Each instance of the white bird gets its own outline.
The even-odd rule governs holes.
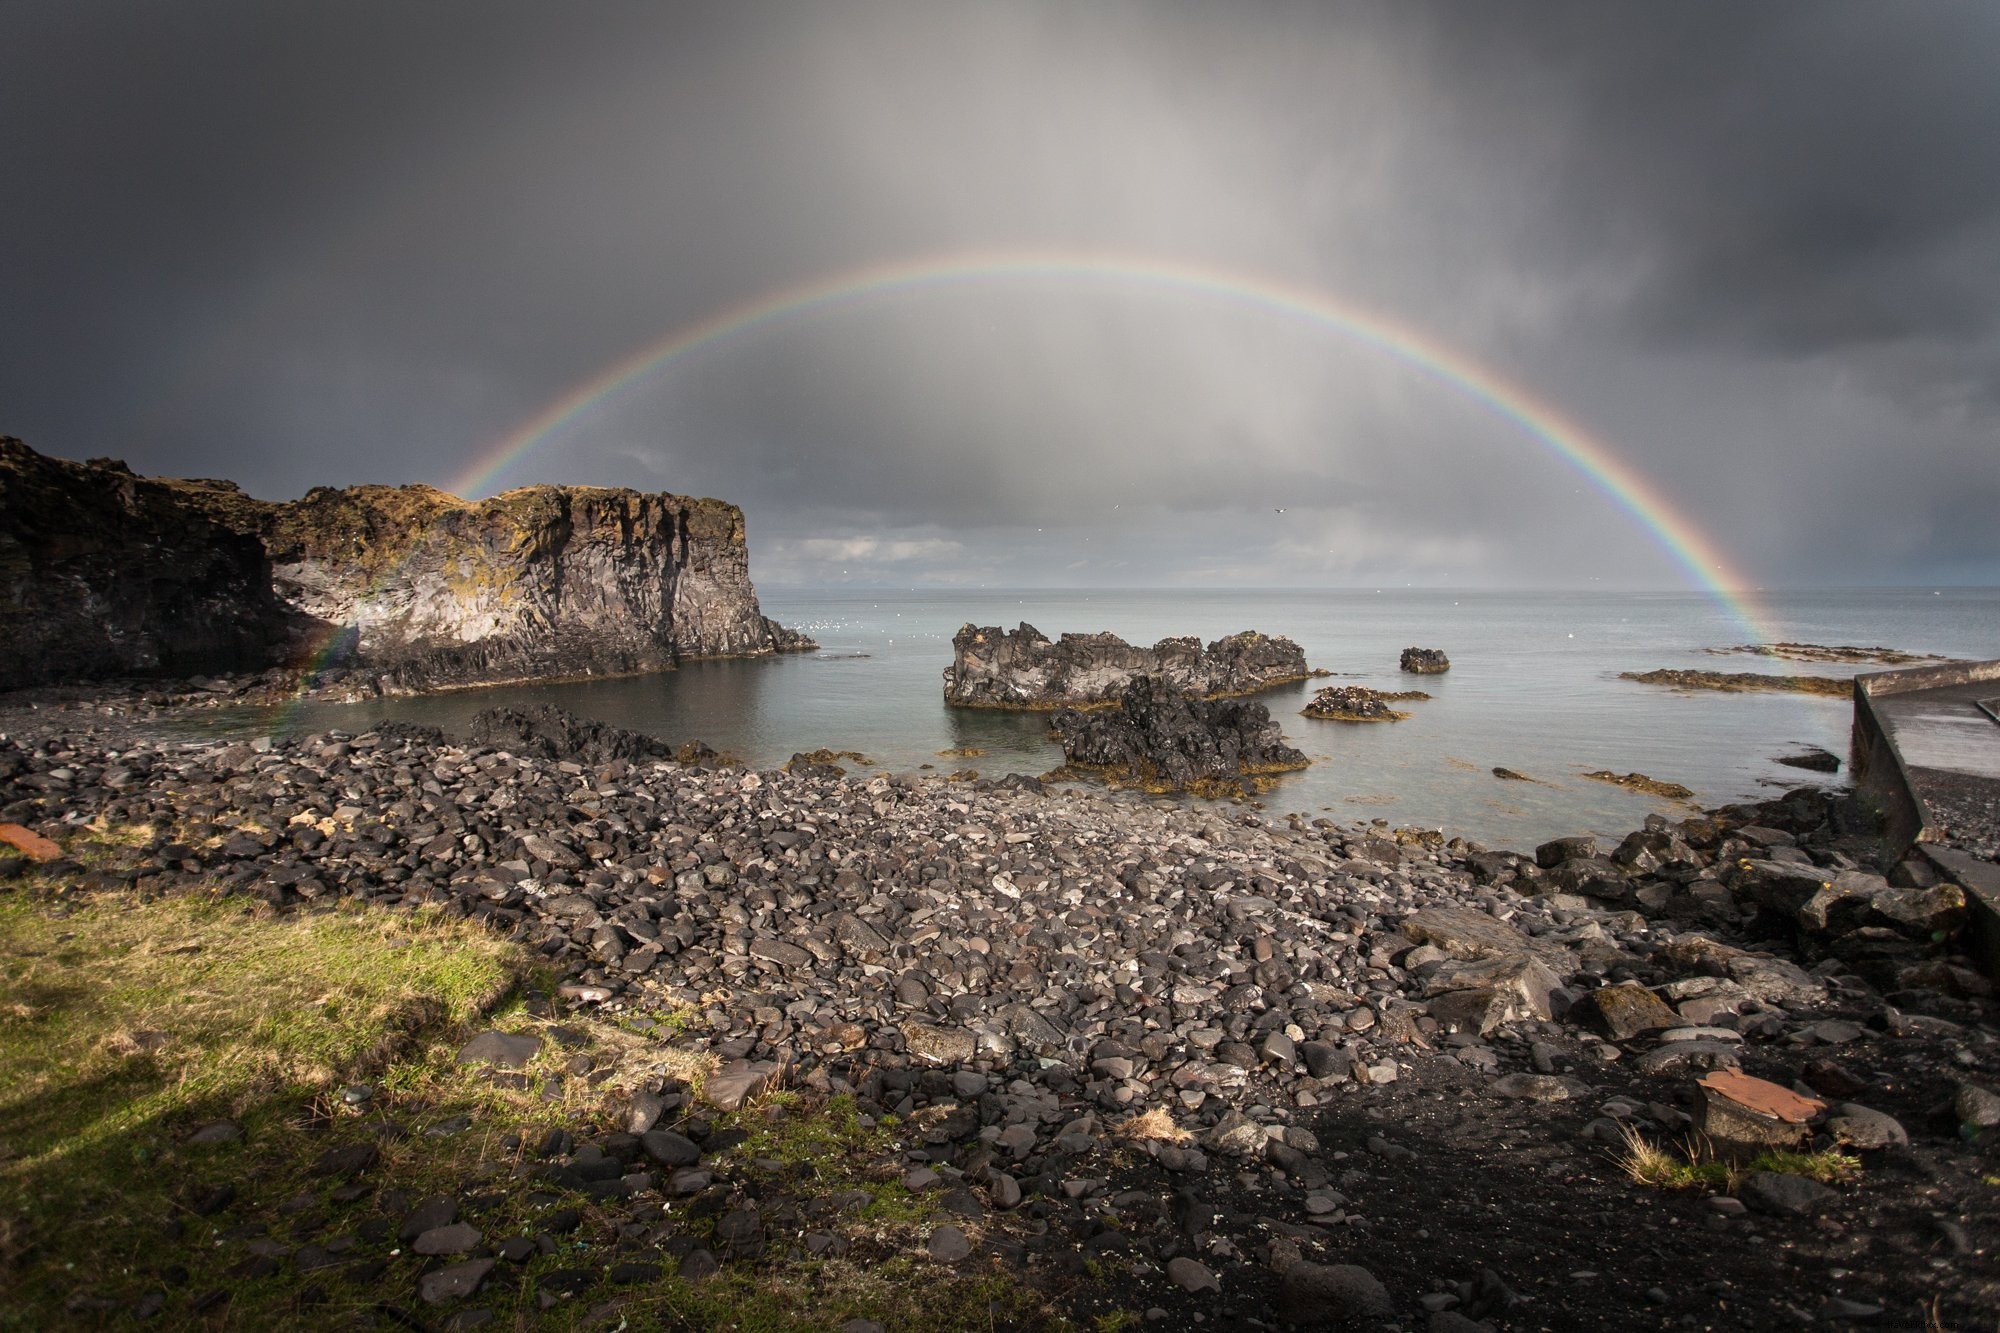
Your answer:
[[[1285,508],[1279,507],[1274,509],[1274,512],[1278,514],[1282,514],[1286,512]]]

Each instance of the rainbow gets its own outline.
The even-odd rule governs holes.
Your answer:
[[[1419,329],[1314,289],[1285,285],[1254,274],[1187,262],[1083,253],[1011,251],[937,255],[878,264],[822,277],[720,309],[641,347],[553,400],[480,455],[447,489],[471,497],[492,491],[495,480],[535,448],[629,388],[701,348],[859,298],[1033,279],[1147,288],[1228,300],[1328,331],[1374,350],[1509,421],[1564,461],[1640,524],[1693,580],[1762,640],[1762,617],[1750,601],[1751,585],[1705,535],[1612,450],[1550,404]]]

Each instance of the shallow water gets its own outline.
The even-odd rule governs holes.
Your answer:
[[[1691,593],[1355,591],[907,591],[782,588],[764,590],[765,613],[818,639],[821,652],[761,660],[693,663],[666,675],[554,685],[514,686],[349,705],[313,704],[211,715],[182,725],[207,734],[354,731],[391,716],[462,730],[475,711],[501,703],[544,702],[677,741],[696,738],[764,767],[820,746],[861,752],[889,768],[1043,773],[1061,760],[1042,716],[946,709],[940,681],[959,625],[1032,623],[1047,634],[1109,630],[1137,643],[1190,632],[1209,639],[1248,628],[1298,640],[1312,665],[1373,688],[1428,690],[1433,700],[1400,705],[1412,715],[1403,723],[1354,725],[1297,716],[1318,681],[1259,695],[1313,767],[1281,780],[1263,799],[1268,809],[1445,829],[1496,846],[1527,847],[1560,833],[1622,834],[1651,811],[1684,812],[1685,807],[1581,777],[1586,770],[1635,771],[1692,788],[1699,806],[1763,796],[1822,777],[1776,764],[1775,757],[1818,745],[1845,757],[1851,709],[1845,700],[1773,694],[1680,693],[1618,679],[1618,672],[1666,667],[1775,673],[1784,663],[1705,652],[1761,637],[1709,597]],[[1878,646],[1964,657],[2000,657],[2000,589],[1830,591],[1774,595],[1763,600],[1762,638]],[[1408,645],[1444,648],[1453,663],[1448,674],[1418,678],[1397,671],[1398,654]],[[1799,673],[1836,677],[1874,668],[1810,663]],[[985,751],[978,758],[940,758],[938,751],[967,746]],[[1533,784],[1495,778],[1496,765],[1528,774]]]

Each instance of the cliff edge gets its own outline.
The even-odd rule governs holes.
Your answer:
[[[275,665],[352,668],[376,691],[410,692],[462,684],[659,670],[688,657],[752,656],[816,646],[762,615],[750,577],[742,510],[721,501],[614,488],[534,486],[471,502],[426,486],[317,488],[294,502],[259,501],[227,481],[141,478],[110,459],[81,464],[43,457],[13,438],[0,443],[0,687],[103,677],[261,669]]]

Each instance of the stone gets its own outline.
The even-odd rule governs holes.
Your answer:
[[[1678,1027],[1684,1021],[1679,1014],[1649,989],[1628,983],[1602,987],[1587,993],[1571,1007],[1568,1017],[1573,1021],[1588,1025],[1615,1041],[1626,1041],[1643,1034]]]
[[[1544,1102],[1567,1100],[1576,1094],[1574,1081],[1557,1076],[1522,1073],[1516,1073],[1499,1077],[1488,1088],[1496,1096]]]
[[[1352,1066],[1352,1058],[1348,1053],[1332,1043],[1321,1041],[1308,1041],[1300,1045],[1299,1051],[1312,1077],[1320,1079],[1344,1079],[1348,1077]]]
[[[926,1252],[930,1258],[939,1263],[956,1263],[971,1254],[972,1244],[962,1229],[952,1225],[944,1225],[936,1228],[930,1233],[926,1243]]]
[[[908,1024],[903,1030],[907,1048],[912,1056],[936,1064],[957,1064],[971,1061],[977,1055],[977,1038],[970,1030],[959,1028],[943,1028],[922,1024]]]
[[[649,1159],[658,1164],[669,1168],[690,1167],[695,1165],[701,1157],[701,1149],[691,1140],[676,1132],[661,1130],[650,1130],[638,1136],[641,1148]]]
[[[1220,795],[1239,794],[1258,776],[1306,768],[1306,755],[1287,744],[1265,705],[1238,698],[1211,700],[1179,692],[1149,676],[1137,676],[1124,688],[1114,708],[1085,711],[1065,707],[1050,718],[1050,733],[1062,745],[1068,766],[1151,791]]]
[[[1698,1079],[1699,1098],[1693,1125],[1722,1151],[1749,1154],[1766,1149],[1790,1149],[1801,1145],[1810,1135],[1810,1123],[1825,1111],[1825,1103],[1734,1069],[1720,1069]]]
[[[424,1275],[418,1282],[420,1299],[429,1304],[439,1304],[446,1301],[468,1297],[477,1291],[496,1263],[494,1259],[476,1259],[445,1267]]]
[[[328,1149],[320,1154],[311,1167],[311,1174],[318,1176],[346,1177],[359,1174],[371,1168],[378,1160],[379,1154],[375,1145],[365,1143]]]
[[[1202,1264],[1185,1256],[1178,1256],[1168,1261],[1166,1268],[1166,1277],[1177,1287],[1190,1294],[1208,1290],[1220,1290],[1220,1285],[1214,1274]]]
[[[480,1244],[483,1236],[478,1229],[467,1223],[456,1223],[431,1228],[418,1235],[411,1244],[414,1252],[421,1255],[436,1256],[461,1254],[471,1250]]]
[[[737,1110],[750,1098],[766,1089],[779,1073],[780,1067],[774,1062],[737,1060],[724,1065],[704,1081],[701,1090],[702,1099],[714,1108],[726,1112]]]
[[[1752,1210],[1778,1216],[1819,1216],[1839,1201],[1836,1190],[1806,1177],[1784,1173],[1761,1171],[1750,1174],[1743,1182],[1738,1192],[1740,1198]]]
[[[1843,1102],[1834,1106],[1826,1124],[1827,1133],[1838,1143],[1861,1150],[1875,1150],[1895,1146],[1908,1146],[1909,1135],[1899,1121],[1885,1113],[1853,1102]]]
[[[1689,1040],[1666,1043],[1638,1057],[1631,1065],[1638,1073],[1656,1075],[1682,1070],[1716,1070],[1736,1067],[1741,1063],[1736,1042]],[[1617,1047],[1604,1047],[1605,1051],[1617,1054]]]
[[[1990,1129],[2000,1125],[2000,1094],[1979,1085],[1968,1082],[1960,1085],[1954,1097],[1953,1109],[1960,1124],[1976,1130]]]
[[[1515,927],[1486,913],[1469,907],[1427,907],[1408,916],[1401,925],[1405,935],[1417,943],[1434,945],[1453,958],[1469,960],[1493,958],[1511,959],[1536,958],[1560,977],[1575,971],[1575,958],[1564,948],[1532,939]]]
[[[699,1282],[719,1274],[721,1266],[715,1255],[706,1249],[694,1249],[682,1257],[677,1268],[678,1276],[687,1281]]]
[[[425,1199],[409,1211],[403,1218],[398,1231],[398,1239],[405,1244],[413,1242],[426,1232],[449,1225],[456,1220],[459,1205],[455,1196],[439,1195]]]
[[[202,1127],[187,1137],[186,1142],[192,1145],[210,1146],[239,1141],[244,1136],[240,1125],[230,1121],[216,1121]]]
[[[458,1064],[489,1064],[504,1070],[523,1070],[541,1050],[542,1037],[532,1034],[510,1034],[489,1030],[476,1036],[458,1051]]]
[[[1366,1269],[1352,1264],[1325,1265],[1300,1259],[1289,1262],[1279,1269],[1279,1308],[1282,1316],[1301,1326],[1311,1328],[1337,1326],[1392,1317],[1395,1307],[1382,1283]]]
[[[1247,631],[1207,644],[1193,637],[1163,639],[1149,648],[1134,646],[1111,634],[1065,634],[1055,642],[1024,622],[1014,630],[965,624],[953,638],[953,661],[945,674],[945,703],[955,707],[1023,708],[1106,703],[1118,698],[1135,679],[1154,679],[1171,691],[1204,697],[1244,694],[1303,679],[1309,675],[1303,651],[1291,640]]]
[[[636,1135],[643,1135],[653,1129],[667,1109],[666,1100],[660,1095],[644,1089],[633,1093],[624,1126],[625,1132]]]
[[[1418,647],[1411,647],[1403,650],[1399,658],[1399,668],[1403,671],[1416,674],[1440,674],[1449,670],[1450,664],[1448,657],[1442,650]]]

